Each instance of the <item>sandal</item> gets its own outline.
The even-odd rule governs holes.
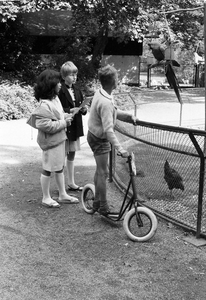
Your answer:
[[[60,206],[60,204],[54,200],[50,201],[49,203],[43,202],[42,201],[42,205],[48,208],[59,208]]]
[[[83,187],[77,186],[77,188],[74,188],[68,185],[68,190],[73,191],[82,191],[83,189]]]
[[[69,204],[75,204],[79,203],[79,200],[77,198],[70,196],[68,197],[70,198],[60,199],[56,200],[60,203]]]

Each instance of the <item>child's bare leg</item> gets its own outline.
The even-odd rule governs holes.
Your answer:
[[[108,176],[108,153],[106,153],[101,155],[95,156],[96,165],[95,182],[95,200],[100,202],[100,209],[108,210],[108,207],[106,193],[106,180]]]
[[[75,190],[75,189],[78,190],[82,190],[82,188],[77,185],[76,185],[74,177],[74,165],[75,151],[73,151],[68,153],[67,154],[66,165],[68,181],[68,186],[72,191],[72,189]]]
[[[63,171],[62,169],[61,171],[55,172],[55,177],[59,192],[59,197],[58,202],[61,203],[78,203],[79,201],[78,199],[67,194],[66,190],[65,189],[65,183]]]
[[[51,172],[44,170],[43,169],[40,179],[43,195],[42,204],[49,207],[59,207],[59,205],[56,201],[51,198],[50,193],[50,188]]]
[[[93,204],[93,208],[96,212],[100,207],[100,196],[97,186],[98,182],[98,178],[97,171],[96,169],[94,177],[95,192],[95,196]]]

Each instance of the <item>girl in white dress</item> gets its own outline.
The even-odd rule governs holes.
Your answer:
[[[39,107],[36,108],[29,119],[27,123],[38,130],[37,142],[43,151],[42,154],[42,165],[43,169],[40,178],[43,195],[42,204],[48,207],[60,207],[60,203],[77,203],[80,201],[76,198],[66,194],[63,170],[65,162],[65,150],[66,128],[71,124],[72,118],[72,114],[64,113],[61,103],[57,96],[61,87],[60,80],[60,73],[52,70],[47,69],[40,74],[37,80],[37,83],[34,88],[34,93],[35,97],[40,103]],[[59,192],[59,196],[57,201],[51,198],[50,191],[51,172],[55,172],[55,177]]]

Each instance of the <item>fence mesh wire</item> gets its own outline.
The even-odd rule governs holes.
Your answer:
[[[198,211],[198,204],[200,193],[199,187],[200,183],[200,169],[201,163],[200,154],[204,152],[205,138],[205,132],[188,129],[175,128],[164,126],[160,127],[142,121],[137,127],[118,121],[116,127],[116,134],[123,147],[129,151],[133,151],[135,155],[137,169],[144,171],[145,177],[135,177],[139,195],[144,199],[144,205],[148,206],[152,208],[168,218],[195,230],[196,232]],[[184,190],[176,189],[172,189],[172,194],[168,187],[167,183],[164,178],[164,166],[166,159],[169,163],[171,168],[175,169],[183,179]],[[120,180],[125,184],[129,180],[128,167],[125,159],[116,156],[113,165],[113,173],[117,175]],[[202,199],[202,213],[201,234],[206,234],[206,194],[203,188]],[[206,159],[203,156],[203,161]]]

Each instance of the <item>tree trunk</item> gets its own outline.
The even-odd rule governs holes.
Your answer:
[[[94,71],[95,71],[100,68],[101,65],[101,61],[104,53],[105,48],[108,42],[108,29],[106,28],[101,30],[98,36],[95,40],[95,42],[93,50],[91,62],[91,66],[93,70]]]

